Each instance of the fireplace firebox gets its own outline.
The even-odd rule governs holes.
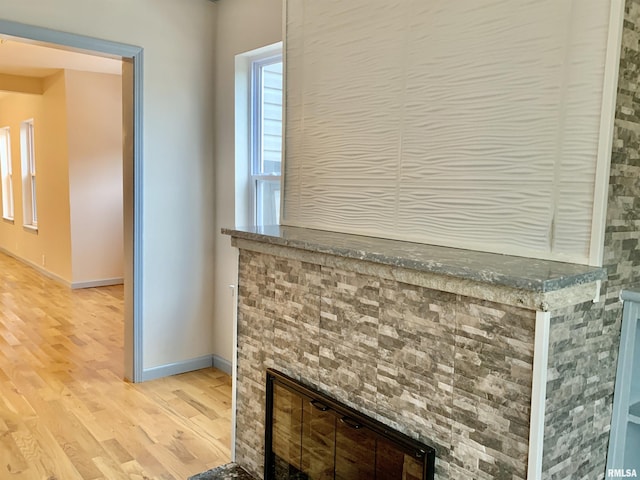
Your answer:
[[[268,368],[266,387],[265,478],[269,480],[375,480],[434,480],[435,450],[319,392],[314,390],[275,370]]]

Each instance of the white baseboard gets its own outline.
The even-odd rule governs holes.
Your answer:
[[[18,261],[29,266],[45,276],[72,289],[90,288],[115,285],[119,285],[124,283],[124,278],[120,277],[82,282],[70,282],[54,273],[47,270],[36,263],[17,255],[3,247],[0,247],[0,251]]]
[[[212,367],[214,362],[212,354],[179,362],[159,366],[146,369],[143,368],[141,381],[147,381],[159,378],[188,372],[205,368],[209,368]]]
[[[211,367],[216,368],[229,375],[232,373],[232,364],[228,360],[216,355],[207,355],[197,358],[150,368],[143,370],[141,381],[148,381],[167,376],[175,375],[179,374]]]
[[[120,277],[121,278],[114,278],[98,280],[89,281],[81,282],[74,282],[69,286],[73,289],[91,288],[118,285],[124,284],[124,278]]]
[[[232,363],[229,361],[217,355],[213,355],[213,367],[231,376],[232,374]]]
[[[61,277],[56,274],[45,269],[41,266],[25,258],[19,256],[8,250],[3,247],[0,247],[0,252],[1,252],[24,264],[25,264],[34,269],[43,275],[51,279],[68,287],[71,287],[71,283],[65,279]]]

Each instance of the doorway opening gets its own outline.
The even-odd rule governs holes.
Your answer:
[[[124,300],[124,373],[127,380],[134,382],[142,381],[143,370],[142,361],[142,307],[141,303],[142,281],[142,140],[142,76],[143,48],[110,41],[2,20],[0,20],[0,39],[11,39],[20,42],[114,59],[122,60],[122,138],[123,142],[122,169],[123,180]]]

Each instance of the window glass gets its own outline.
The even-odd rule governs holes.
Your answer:
[[[36,190],[36,169],[34,133],[34,127],[33,120],[27,120],[21,124],[21,133],[20,131],[23,187],[24,226],[36,227],[38,220],[37,213]]]
[[[252,149],[251,170],[253,199],[252,203],[254,220],[256,225],[278,224],[280,211],[282,147],[283,75],[283,66],[281,54],[268,58],[254,61],[252,69],[252,127],[251,131],[252,139]]]
[[[10,134],[9,127],[0,129],[0,167],[2,198],[2,212],[3,218],[12,220],[14,216],[13,189],[12,178],[11,151]]]

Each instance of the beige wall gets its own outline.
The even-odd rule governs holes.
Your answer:
[[[66,128],[65,85],[63,72],[46,79],[44,95],[9,94],[0,101],[0,125],[11,127],[12,162],[14,178],[15,223],[11,224],[4,221],[0,224],[0,247],[66,282],[71,282],[71,249],[69,227],[69,208]],[[38,214],[38,232],[23,229],[23,222],[20,141],[20,123],[32,118],[34,122],[35,156],[37,175],[37,186],[36,190]]]
[[[122,124],[122,76],[66,70],[65,74],[68,135],[71,243],[72,251],[72,280],[74,285],[86,283],[116,281],[123,277],[123,219]]]
[[[44,95],[8,94],[0,104],[0,124],[11,128],[12,157],[15,209],[15,220],[13,224],[3,221],[0,227],[0,247],[69,285],[80,286],[89,282],[108,282],[123,278],[122,109],[121,76],[82,72],[65,71],[46,78]],[[24,228],[21,173],[20,123],[32,117],[34,121],[38,223],[37,232]]]
[[[71,243],[69,228],[60,228],[60,225],[68,226],[70,221],[69,207],[68,159],[66,110],[65,105],[66,91],[64,81],[64,74],[60,73],[44,84],[47,89],[43,97],[43,108],[42,112],[45,123],[40,129],[36,124],[34,133],[36,140],[36,165],[39,177],[46,181],[43,186],[37,185],[39,222],[38,229],[51,252],[56,252],[55,258],[47,259],[45,267],[53,271],[63,271],[62,278],[71,281]],[[38,146],[42,147],[39,154]]]
[[[234,105],[235,55],[278,42],[282,39],[282,0],[221,0],[219,4],[217,29],[216,76],[216,229],[217,239],[215,253],[215,304],[213,338],[213,348],[214,354],[228,361],[232,360],[233,325],[235,301],[229,286],[237,284],[237,265],[236,252],[230,245],[229,237],[220,235],[220,228],[235,225],[235,196]]]
[[[139,46],[144,49],[142,146],[144,158],[142,178],[143,213],[142,254],[142,305],[143,369],[183,362],[212,353],[212,340],[214,241],[213,133],[214,107],[214,69],[216,4],[207,0],[176,1],[172,0],[30,0],[0,0],[0,16],[7,20]]]

